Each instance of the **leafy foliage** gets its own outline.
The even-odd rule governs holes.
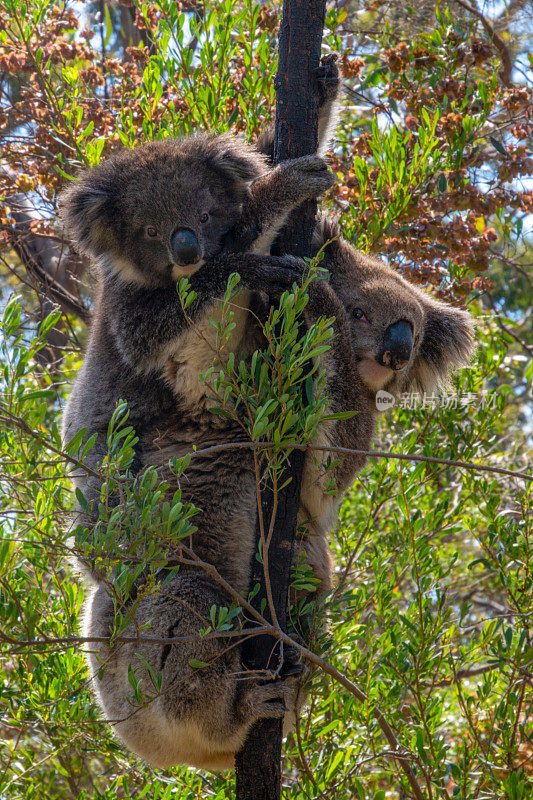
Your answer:
[[[147,768],[120,748],[96,712],[82,655],[79,619],[84,590],[69,566],[68,514],[73,505],[65,470],[84,461],[79,441],[62,448],[57,423],[68,382],[79,367],[89,305],[84,263],[61,242],[56,219],[56,195],[80,166],[89,166],[118,148],[208,127],[218,132],[230,127],[253,141],[273,112],[279,6],[244,0],[83,5],[43,0],[0,0],[1,133],[4,160],[0,170],[2,331],[0,543],[2,796],[11,799],[231,797],[233,777],[208,775],[183,768],[164,773]],[[371,460],[344,503],[334,541],[338,578],[327,608],[332,629],[320,644],[324,656],[347,680],[321,669],[315,679],[310,708],[286,746],[284,778],[286,797],[403,798],[411,792],[373,713],[378,707],[393,729],[427,799],[527,800],[533,789],[531,610],[533,606],[531,486],[518,479],[451,466],[384,459]],[[430,286],[437,296],[468,304],[477,317],[480,347],[476,365],[463,373],[444,403],[438,398],[405,399],[380,425],[378,446],[385,450],[522,469],[531,461],[531,330],[528,318],[531,290],[530,194],[521,181],[532,169],[523,144],[530,130],[527,88],[519,83],[525,56],[511,6],[506,17],[481,20],[462,3],[421,8],[357,1],[329,7],[324,47],[341,51],[349,99],[332,156],[340,181],[327,203],[341,214],[342,231],[362,248],[385,254],[409,279]],[[120,605],[141,567],[132,555],[149,553],[152,591],[168,566],[166,545],[178,542],[194,525],[194,509],[168,497],[155,471],[135,483],[126,480],[134,436],[120,407],[110,429],[111,458],[105,463],[99,528],[90,548],[82,525],[74,543],[94,568],[107,569]],[[205,378],[230,406],[244,385],[251,402],[246,424],[253,439],[281,444],[310,435],[324,410],[319,391],[307,418],[290,392],[282,415],[268,368],[259,359],[248,369],[223,357]],[[296,314],[306,300],[292,293],[282,301],[283,336],[271,327],[270,356],[280,355],[296,386],[302,361],[329,341],[327,320],[303,343],[294,338]],[[124,512],[159,534],[141,542],[140,533],[118,552],[119,528],[110,497],[121,485],[125,493]],[[211,629],[226,631],[237,622],[238,608],[213,610]],[[312,586],[313,577],[296,570],[297,586]],[[352,680],[368,698],[361,703],[348,688]],[[231,315],[221,324],[220,341],[231,332]],[[142,692],[132,670],[131,693]],[[125,622],[118,611],[116,637]],[[50,317],[51,298],[61,305]]]

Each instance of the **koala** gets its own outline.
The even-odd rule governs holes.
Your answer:
[[[214,359],[210,345],[199,332],[212,330],[207,321],[215,315],[230,272],[239,271],[243,285],[233,345],[252,352],[247,319],[257,294],[276,296],[301,276],[292,259],[268,256],[270,244],[289,213],[304,199],[318,195],[331,185],[333,178],[321,157],[309,156],[268,169],[264,155],[227,137],[198,136],[193,139],[155,143],[115,156],[83,175],[63,196],[61,206],[64,228],[79,250],[93,260],[100,280],[85,360],[72,391],[64,414],[63,437],[70,438],[79,428],[87,428],[87,436],[98,433],[97,442],[86,461],[93,470],[106,454],[106,432],[111,415],[119,398],[128,401],[129,421],[141,438],[133,470],[141,469],[165,451],[158,427],[171,421],[184,442],[212,437],[213,417],[204,415],[205,390],[197,374]],[[221,742],[229,753],[239,748],[254,718],[281,714],[286,707],[282,697],[293,689],[282,681],[279,686],[242,683],[235,700],[220,712],[220,742],[213,747],[208,734],[183,751],[183,736],[178,736],[178,749],[168,758],[166,738],[154,737],[162,755],[150,757],[133,743],[132,748],[157,764],[181,761],[217,767],[228,763],[228,755],[220,755]],[[228,600],[202,580],[180,573],[175,596],[186,612],[182,624],[197,630],[199,613]],[[100,576],[91,573],[95,593],[85,607],[86,629],[108,633],[112,615]],[[112,678],[121,672],[112,667],[105,671],[97,691],[106,714],[115,701],[122,703],[124,686],[117,691]],[[236,560],[232,552],[217,553],[216,541],[201,533],[199,549],[222,570]],[[198,297],[185,318],[175,290],[175,281],[187,276]],[[251,552],[243,551],[241,565],[233,564],[230,577],[240,591],[245,592]],[[98,499],[99,483],[81,474],[73,475],[88,500]],[[193,696],[200,683],[209,697],[209,683],[203,675],[193,677],[188,690]],[[187,618],[188,585],[199,605],[192,619]],[[138,730],[151,738],[148,710]],[[236,668],[241,661],[235,647],[226,660]],[[287,658],[281,675],[300,672]],[[155,603],[154,609],[163,624],[170,617]],[[246,243],[239,237],[241,230],[255,231]],[[179,452],[179,442],[171,441],[174,456]],[[159,666],[165,666],[168,653],[164,650]],[[236,524],[235,514],[228,515],[229,525]],[[252,502],[253,492],[249,486],[245,496]],[[100,654],[91,663],[96,671]],[[120,647],[107,661],[119,657]],[[172,627],[180,623],[172,616]],[[175,660],[171,650],[169,665]],[[134,714],[133,729],[139,718]]]
[[[382,261],[357,251],[341,237],[336,224],[321,218],[315,232],[315,246],[318,251],[325,244],[323,266],[330,274],[329,282],[322,281],[311,284],[308,322],[314,321],[318,316],[335,317],[333,342],[322,361],[326,374],[332,412],[358,410],[352,419],[324,423],[320,429],[314,445],[368,450],[372,441],[377,414],[376,393],[383,389],[395,396],[410,390],[430,393],[440,386],[445,386],[450,372],[467,364],[473,351],[473,324],[469,313],[438,301],[404,279]],[[321,540],[335,526],[340,502],[366,460],[365,455],[346,455],[328,476],[334,479],[338,493],[335,497],[321,490],[325,485],[324,466],[328,453],[306,453],[300,503],[300,521]]]
[[[180,403],[198,408],[205,398],[198,372],[213,358],[210,345],[198,341],[198,329],[212,332],[209,320],[215,313],[231,272],[239,272],[244,289],[241,301],[241,319],[247,311],[251,291],[277,296],[298,277],[288,259],[262,254],[257,244],[254,253],[232,253],[223,251],[223,239],[237,223],[254,180],[262,181],[253,196],[258,224],[266,241],[269,227],[277,227],[285,209],[286,215],[304,198],[317,195],[329,187],[333,179],[324,161],[314,155],[288,162],[268,172],[264,158],[252,148],[226,137],[199,135],[191,139],[157,142],[116,155],[81,176],[66,192],[61,203],[64,228],[79,251],[92,258],[98,270],[99,284],[87,351],[68,401],[63,422],[64,438],[70,438],[82,427],[99,437],[88,457],[88,465],[94,468],[107,452],[106,433],[110,418],[119,398],[128,401],[131,423],[137,432],[161,413],[169,413],[176,405],[176,384]],[[176,290],[176,281],[187,276],[197,297],[185,318]],[[77,482],[83,490],[98,491],[80,475]],[[246,328],[243,324],[232,345],[239,348]],[[281,196],[267,215],[273,197],[270,182]],[[248,200],[248,215],[253,210]]]
[[[192,139],[157,141],[117,155],[81,175],[62,196],[60,206],[64,229],[79,251],[96,265],[98,280],[93,322],[83,365],[78,374],[63,416],[63,439],[70,439],[81,427],[99,435],[85,462],[93,471],[107,452],[106,435],[110,417],[119,399],[128,401],[129,421],[138,432],[159,414],[169,413],[177,404],[196,410],[198,418],[212,426],[213,415],[204,420],[211,401],[201,377],[213,362],[215,332],[210,320],[216,320],[229,274],[240,272],[242,289],[233,305],[236,325],[230,348],[250,355],[258,346],[258,331],[248,310],[264,309],[266,296],[277,296],[299,276],[286,258],[270,257],[270,245],[293,209],[306,199],[321,195],[335,180],[322,157],[311,155],[272,166],[266,153],[229,137],[200,134]],[[320,124],[323,137],[329,132],[339,84],[336,56],[325,56],[317,74],[321,95]],[[198,297],[184,316],[176,291],[176,281],[186,276]],[[91,501],[99,495],[98,481],[80,473],[73,475],[76,484]],[[273,147],[273,132],[262,143],[265,148]]]
[[[285,658],[279,679],[265,683],[245,673],[238,643],[233,639],[201,637],[198,631],[208,626],[210,606],[229,606],[231,600],[216,581],[202,569],[183,566],[160,593],[141,599],[134,618],[139,626],[149,623],[150,638],[183,637],[177,644],[123,643],[110,648],[104,643],[88,656],[95,676],[101,662],[107,666],[93,682],[106,718],[112,722],[120,739],[133,751],[152,764],[164,768],[181,762],[212,770],[230,768],[253,723],[261,717],[284,717],[284,729],[289,731],[303,701],[302,680],[293,657]],[[331,277],[311,284],[305,316],[309,325],[321,316],[334,317],[334,333],[331,349],[323,358],[332,411],[358,410],[353,418],[323,423],[314,444],[324,446],[369,449],[377,416],[375,393],[382,387],[395,394],[412,386],[427,392],[446,381],[449,371],[466,363],[472,348],[472,323],[467,313],[438,302],[400,277],[385,263],[359,253],[339,236],[335,227],[323,219],[316,230],[315,249],[325,246],[323,263]],[[193,458],[181,482],[182,497],[202,509],[195,519],[198,529],[189,544],[201,560],[216,565],[219,574],[242,596],[248,593],[255,546],[256,486],[252,452],[240,449],[198,454]],[[331,589],[331,562],[327,538],[336,521],[339,503],[366,459],[361,455],[346,456],[333,470],[338,495],[327,494],[323,454],[306,453],[299,514],[302,531],[293,557],[296,564],[302,555],[319,580],[318,592]],[[224,428],[200,428],[195,416],[182,411],[160,419],[144,432],[140,445],[142,467],[157,465],[170,485],[169,498],[176,489],[176,479],[167,467],[168,459],[229,441],[239,442],[246,438],[237,422],[226,420]],[[86,635],[104,637],[114,617],[113,601],[103,584],[94,591],[86,616]],[[127,677],[129,665],[138,664],[136,675],[149,687],[149,674],[141,658],[162,678],[161,692],[145,705],[137,707],[131,699]],[[208,665],[200,670],[190,666],[193,658]],[[133,623],[125,635],[135,636]]]

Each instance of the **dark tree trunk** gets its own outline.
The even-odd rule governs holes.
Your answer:
[[[276,162],[315,153],[318,142],[318,115],[319,99],[316,71],[319,65],[326,0],[284,0],[279,37],[279,64],[276,79],[276,118],[274,156]],[[236,800],[279,800],[281,793],[281,764],[282,720],[262,720],[253,727],[245,744],[236,757]],[[283,628],[286,624],[289,583],[304,458],[305,453],[294,451],[290,457],[291,482],[280,493],[274,530],[268,557],[271,588],[278,621]],[[289,223],[276,242],[276,251],[309,257],[316,213],[316,201],[310,201],[294,212]],[[279,645],[269,636],[249,638],[243,645],[243,660],[246,667],[253,669],[277,668],[280,656]],[[259,609],[265,594],[263,565],[254,558],[251,587],[259,583],[261,587],[254,599],[254,606]],[[273,512],[273,494],[267,490],[262,495],[263,519],[267,528]],[[268,604],[263,613],[268,617]],[[260,538],[256,525],[256,540]]]
[[[279,800],[281,787],[282,720],[265,719],[256,723],[252,728],[244,746],[236,757],[236,800]],[[279,623],[284,629],[286,625],[287,604],[293,546],[299,502],[304,453],[295,450],[290,456],[292,481],[279,493],[276,520],[268,556],[269,573],[273,599]],[[250,670],[275,669],[279,666],[280,653],[279,642],[268,636],[258,636],[245,640],[243,646],[243,664]],[[254,558],[252,568],[251,588],[260,583],[261,589],[254,597],[253,604],[259,611],[266,595],[264,583],[263,564]],[[273,496],[270,489],[262,490],[262,514],[267,529],[273,512]],[[267,603],[262,614],[270,620],[269,608]],[[260,541],[260,533],[256,524],[256,542]]]
[[[318,144],[318,122],[319,96],[316,72],[319,65],[325,12],[325,0],[284,0],[279,36],[279,65],[275,81],[276,95],[276,114],[274,152],[274,162],[296,158],[316,152]],[[302,256],[311,256],[311,244],[316,214],[316,200],[311,200],[298,208],[276,242],[276,251]]]

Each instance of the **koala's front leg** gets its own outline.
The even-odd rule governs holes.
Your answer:
[[[190,279],[191,288],[196,294],[196,298],[184,314],[175,285],[152,289],[126,287],[109,294],[108,304],[104,310],[116,345],[124,361],[138,373],[150,374],[163,368],[169,357],[179,350],[181,337],[189,328],[190,323],[200,319],[224,294],[230,273],[240,273],[244,286],[255,291],[263,291],[271,295],[278,295],[299,279],[301,272],[290,262],[278,257],[245,253],[222,253],[209,259]]]
[[[236,253],[250,248],[253,253],[269,253],[271,246],[280,230],[286,222],[290,213],[305,200],[319,196],[333,185],[335,178],[325,161],[320,156],[311,155],[281,163],[267,174],[259,178],[252,184],[249,194],[244,203],[240,220],[232,235],[233,240],[229,248]]]
[[[318,143],[318,153],[322,154],[328,149],[335,127],[337,119],[337,112],[342,85],[342,81],[338,64],[338,55],[333,52],[321,58],[320,65],[317,69],[315,75],[318,84],[319,96]],[[259,136],[256,145],[257,149],[268,157],[269,163],[273,164],[274,152],[274,125],[270,124]]]
[[[342,85],[338,64],[338,56],[335,52],[322,57],[316,76],[318,83],[320,95],[318,130],[318,153],[322,155],[328,150],[338,121],[339,101]]]

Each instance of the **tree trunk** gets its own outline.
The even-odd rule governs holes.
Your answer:
[[[279,39],[279,64],[276,79],[276,118],[274,156],[276,162],[316,152],[318,141],[318,117],[319,99],[316,71],[319,65],[322,35],[325,13],[325,0],[284,0]],[[281,767],[282,721],[264,719],[254,725],[243,747],[236,757],[236,800],[279,800],[281,793]],[[294,451],[290,457],[291,482],[280,492],[274,530],[268,556],[270,581],[276,613],[281,626],[285,628],[291,565],[305,453]],[[276,243],[276,251],[309,257],[316,214],[316,201],[309,201],[295,211]],[[278,667],[280,653],[279,644],[269,636],[247,639],[243,645],[243,661],[245,666],[253,670]],[[253,558],[251,587],[259,583],[261,588],[254,598],[254,606],[259,609],[265,594],[263,564]],[[263,519],[267,528],[273,512],[273,494],[267,489],[262,496]],[[256,524],[256,542],[261,537]],[[264,613],[268,617],[268,604]]]

